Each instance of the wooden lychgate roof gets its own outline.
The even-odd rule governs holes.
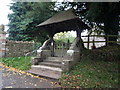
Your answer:
[[[78,17],[74,14],[72,9],[71,9],[67,11],[63,11],[59,12],[47,20],[37,26],[42,26],[55,23],[63,22],[64,21],[73,19],[78,18]]]
[[[60,32],[74,30],[78,29],[79,26],[81,29],[85,29],[90,28],[84,23],[83,22],[83,21],[79,19],[80,18],[76,16],[73,9],[68,9],[70,10],[64,11],[59,12],[47,20],[36,26],[39,28],[43,28],[43,29],[48,31],[49,33],[53,33],[54,34]]]

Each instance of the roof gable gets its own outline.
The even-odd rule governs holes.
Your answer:
[[[57,23],[69,20],[78,18],[74,13],[73,9],[70,9],[66,11],[62,11],[56,14],[47,20],[37,26],[42,26],[50,24]]]

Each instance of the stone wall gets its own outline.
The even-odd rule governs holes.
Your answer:
[[[11,41],[7,40],[5,46],[5,57],[14,57],[25,56],[26,53],[33,51],[33,49],[34,43],[32,42],[24,41],[26,42],[20,41]]]
[[[34,42],[30,42],[26,41],[25,42],[21,41],[12,41],[6,40],[6,32],[4,30],[4,25],[0,25],[0,58],[5,57],[15,57],[26,56],[24,55],[32,51],[33,51],[35,43],[34,45]]]

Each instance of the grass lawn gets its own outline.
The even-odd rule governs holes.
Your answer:
[[[113,62],[97,61],[87,60],[83,60],[81,61],[77,64],[77,65],[73,67],[71,71],[63,73],[62,78],[60,80],[62,87],[69,88],[117,88],[119,87],[118,82],[118,78],[120,74],[119,72],[118,74],[118,62]]]
[[[30,69],[31,63],[30,65],[30,61],[31,57],[10,57],[8,58],[0,58],[0,62],[1,62],[8,66],[16,68],[20,70],[26,70]]]

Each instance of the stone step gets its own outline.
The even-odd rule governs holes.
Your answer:
[[[50,78],[59,79],[61,77],[62,69],[60,68],[53,67],[41,65],[32,65],[31,68],[32,69],[27,72],[35,74],[42,76],[49,77]]]
[[[60,63],[50,62],[40,62],[39,65],[49,66],[52,67],[56,67],[61,68],[61,63],[59,64]]]
[[[44,60],[44,62],[54,63],[59,64],[61,64],[63,62],[59,60],[46,60],[48,59]]]
[[[47,57],[47,60],[57,60],[62,61],[63,58],[61,57]]]

